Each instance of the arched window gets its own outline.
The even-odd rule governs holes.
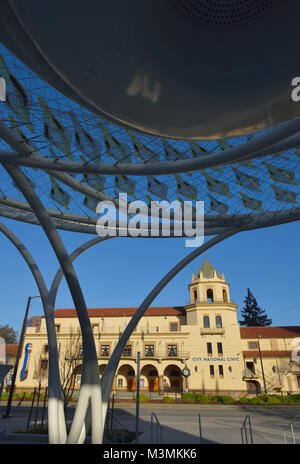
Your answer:
[[[221,316],[216,316],[216,328],[222,328],[222,320]]]
[[[210,328],[210,321],[208,316],[204,316],[203,319],[203,324],[204,328]]]
[[[223,301],[226,302],[228,301],[227,294],[226,290],[224,288],[223,291]]]
[[[195,288],[193,291],[194,303],[197,303],[198,301],[197,291]]]
[[[213,297],[213,291],[212,289],[208,289],[207,292],[207,301],[209,302],[213,302],[214,298]]]

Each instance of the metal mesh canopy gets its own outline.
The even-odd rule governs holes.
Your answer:
[[[261,151],[254,151],[235,162],[215,160],[207,169],[192,168],[195,163],[202,163],[259,139],[272,130],[233,139],[195,142],[190,142],[162,139],[135,133],[102,120],[77,105],[37,76],[10,53],[5,47],[0,46],[0,75],[6,81],[6,102],[0,102],[2,128],[1,159],[11,163],[15,157],[19,165],[23,165],[25,173],[45,206],[60,213],[56,221],[68,219],[65,213],[73,215],[72,222],[94,224],[97,218],[96,207],[99,200],[114,200],[116,205],[119,193],[127,193],[128,201],[141,200],[150,205],[150,201],[205,200],[205,217],[221,225],[226,225],[229,218],[285,211],[289,213],[297,212],[300,189],[300,151],[296,135]],[[9,216],[8,211],[19,214],[19,219],[24,220],[24,198],[1,166],[0,174],[1,188],[0,214]],[[129,175],[130,169],[136,170],[137,175]]]

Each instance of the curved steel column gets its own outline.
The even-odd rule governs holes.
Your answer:
[[[63,408],[62,407],[62,400],[57,345],[53,308],[45,282],[41,273],[36,263],[28,250],[13,232],[8,229],[4,224],[0,223],[0,230],[13,244],[19,251],[29,268],[36,282],[42,301],[47,329],[49,353],[48,389],[48,431],[50,443],[64,443],[66,439],[66,427]]]
[[[218,243],[243,230],[242,228],[235,228],[211,239],[184,258],[167,273],[152,290],[144,300],[130,320],[116,346],[104,371],[101,381],[103,408],[103,420],[105,420],[106,411],[110,393],[118,365],[125,347],[138,322],[152,302],[169,282],[187,265],[204,252]]]
[[[92,329],[83,295],[75,272],[68,254],[63,243],[48,214],[32,187],[29,181],[20,168],[5,164],[3,166],[12,178],[28,202],[38,219],[56,255],[65,276],[77,313],[82,333],[83,359],[82,380],[77,407],[67,443],[77,443],[82,430],[82,426],[88,405],[89,398],[91,398],[92,408],[92,443],[101,443],[102,437],[101,402],[101,391],[97,355]]]
[[[127,163],[117,165],[105,163],[89,163],[66,161],[59,160],[55,161],[35,155],[29,156],[20,155],[20,153],[13,153],[3,150],[0,151],[0,158],[1,162],[47,170],[52,170],[77,173],[96,173],[110,175],[132,175],[136,176],[173,174],[187,172],[192,172],[197,170],[206,169],[243,160],[259,153],[258,157],[263,155],[264,151],[268,149],[272,152],[272,147],[279,143],[297,134],[300,130],[300,118],[295,119],[278,125],[269,130],[267,133],[253,138],[249,141],[240,145],[222,151],[216,152],[208,156],[185,160],[161,162],[126,164]]]

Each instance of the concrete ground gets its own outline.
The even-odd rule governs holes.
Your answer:
[[[151,443],[151,412],[155,413],[162,427],[163,444],[200,444],[199,421],[199,413],[201,418],[202,444],[242,444],[241,433],[241,427],[246,416],[250,414],[254,444],[284,444],[283,431],[294,417],[299,415],[299,419],[295,423],[294,431],[297,443],[300,443],[300,406],[270,405],[266,406],[256,405],[212,405],[190,404],[161,404],[141,403],[140,408],[140,417],[139,428],[143,433],[140,437],[140,443]],[[0,443],[10,442],[19,443],[46,442],[46,436],[41,436],[38,440],[34,437],[13,436],[7,434],[26,428],[30,405],[22,405],[18,406],[14,402],[12,409],[12,418],[3,420],[5,402],[0,402],[0,430],[6,430],[6,434],[0,434]],[[128,430],[135,431],[135,403],[115,403],[115,414]],[[74,407],[70,407],[68,413],[69,419],[73,417]],[[43,408],[40,408],[37,420],[39,424]],[[291,432],[287,430],[287,436],[291,444]],[[35,418],[35,410],[32,417]]]

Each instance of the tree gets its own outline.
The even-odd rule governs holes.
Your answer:
[[[264,310],[259,307],[255,298],[248,287],[248,292],[246,297],[244,301],[245,305],[241,312],[243,320],[238,322],[243,326],[251,327],[256,326],[268,326],[272,324],[272,319],[268,318]]]
[[[62,391],[64,404],[64,408],[66,409],[72,397],[75,388],[76,380],[76,373],[78,369],[82,363],[82,341],[80,329],[74,330],[76,329],[72,328],[70,330],[69,336],[63,346],[59,348],[59,353],[60,375],[62,387]]]
[[[12,327],[8,325],[5,325],[1,326],[0,324],[0,337],[2,337],[4,339],[6,344],[16,344],[18,341],[18,333]]]

